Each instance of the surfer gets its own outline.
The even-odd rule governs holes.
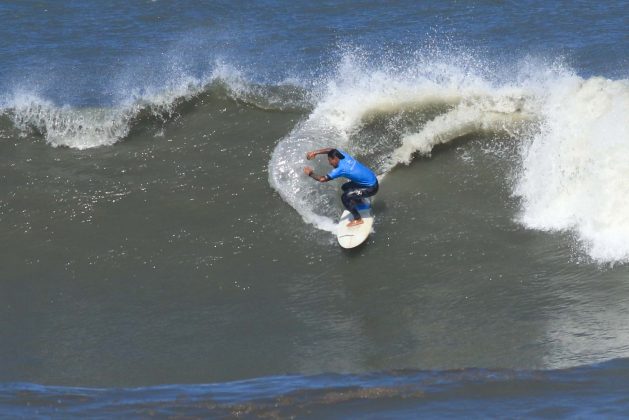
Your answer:
[[[375,195],[378,191],[379,187],[377,177],[371,170],[344,151],[333,148],[326,148],[314,151],[311,151],[306,154],[307,159],[311,160],[320,154],[327,154],[329,163],[334,169],[324,176],[319,176],[315,174],[313,168],[306,166],[303,172],[310,177],[320,182],[327,182],[339,177],[345,177],[350,181],[342,185],[343,193],[341,197],[342,202],[345,207],[353,216],[353,220],[347,224],[348,227],[359,225],[364,223],[356,206],[365,198]]]

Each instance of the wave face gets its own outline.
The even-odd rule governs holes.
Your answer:
[[[618,359],[597,365],[550,371],[533,371],[466,369],[451,371],[399,371],[358,375],[282,376],[206,385],[170,385],[141,388],[105,389],[60,387],[25,384],[0,384],[0,410],[6,415],[16,417],[52,416],[56,417],[155,416],[234,417],[269,417],[276,418],[309,417],[314,418],[375,416],[390,418],[407,418],[420,415],[431,417],[465,416],[472,412],[481,417],[544,417],[551,416],[588,417],[595,416],[612,417],[624,415],[629,407],[626,394],[629,360]]]
[[[302,175],[305,153],[310,150],[331,146],[346,149],[374,168],[381,178],[399,165],[411,163],[416,156],[429,156],[437,145],[450,143],[469,134],[481,134],[490,145],[496,134],[506,135],[517,142],[522,160],[512,164],[519,172],[513,186],[513,194],[521,199],[523,209],[518,220],[529,228],[553,231],[573,230],[586,252],[598,262],[628,261],[629,257],[629,196],[625,180],[629,174],[623,157],[629,146],[628,125],[628,88],[626,80],[615,81],[599,78],[582,79],[558,63],[547,64],[532,58],[514,64],[515,71],[501,71],[509,76],[495,77],[470,57],[457,61],[437,58],[419,59],[399,65],[368,66],[355,56],[347,55],[334,75],[323,85],[311,114],[277,145],[270,162],[270,183],[305,220],[322,230],[334,232],[337,209],[335,186],[318,185]],[[316,168],[320,174],[330,170],[324,165]]]

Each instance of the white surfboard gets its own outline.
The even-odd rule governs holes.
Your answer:
[[[337,230],[337,236],[340,246],[347,249],[356,247],[364,242],[370,234],[374,220],[372,209],[370,204],[367,200],[367,202],[358,206],[358,210],[363,220],[362,224],[350,227],[346,225],[354,219],[350,212],[346,210],[342,213]]]

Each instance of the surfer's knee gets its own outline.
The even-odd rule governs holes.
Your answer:
[[[343,204],[347,207],[351,202],[351,200],[347,192],[346,192],[341,195],[341,200]]]
[[[352,197],[349,193],[345,193],[341,195],[341,200],[345,208],[351,211],[351,210],[355,208],[358,203],[360,202],[360,198]]]

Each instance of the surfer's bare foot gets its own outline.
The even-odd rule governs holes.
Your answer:
[[[362,218],[358,219],[353,220],[347,224],[347,227],[351,227],[359,225],[364,223],[362,219]]]

